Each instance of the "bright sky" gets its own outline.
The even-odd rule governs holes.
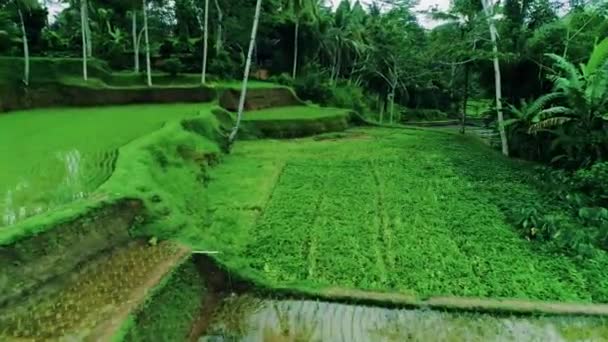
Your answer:
[[[450,4],[450,0],[419,0],[419,5],[415,9],[419,11],[426,10],[435,6],[436,6],[441,10],[447,10]],[[419,15],[419,21],[424,27],[428,28],[432,28],[438,24],[426,16],[422,15]],[[335,9],[341,1],[341,0],[326,0],[332,4]],[[373,2],[373,0],[360,0],[362,4],[367,4]],[[350,0],[352,4],[355,0]]]

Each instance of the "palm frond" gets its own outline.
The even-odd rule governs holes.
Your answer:
[[[529,115],[534,115],[539,112],[542,111],[545,106],[552,101],[563,96],[562,93],[557,92],[553,92],[541,96],[526,106],[525,112]]]
[[[555,116],[555,115],[559,115],[562,116],[571,114],[575,111],[567,107],[561,106],[555,106],[540,111],[539,113],[539,117],[544,118],[551,118]]]
[[[530,134],[535,134],[542,130],[546,130],[546,129],[562,125],[567,122],[572,120],[571,118],[567,117],[554,117],[539,122],[534,124],[529,127],[528,132]]]
[[[560,69],[565,72],[565,75],[568,80],[573,83],[580,83],[581,74],[574,64],[570,62],[563,57],[555,54],[550,53],[545,55],[554,61],[554,66]]]
[[[595,46],[593,51],[584,69],[586,75],[593,75],[596,71],[604,66],[608,60],[608,38],[606,38]]]

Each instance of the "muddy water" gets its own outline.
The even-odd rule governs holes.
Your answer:
[[[247,296],[239,296],[226,299],[217,309],[204,336],[198,342],[237,341],[389,341],[567,341],[608,341],[608,320],[597,318],[554,317],[499,317],[490,315],[467,313],[452,313],[428,310],[390,309],[311,301],[291,300],[265,300]]]

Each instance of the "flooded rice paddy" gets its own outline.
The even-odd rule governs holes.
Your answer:
[[[552,317],[527,317],[497,316],[482,314],[445,312],[420,309],[392,309],[302,300],[275,300],[261,299],[249,296],[236,296],[224,300],[212,317],[205,336],[200,338],[198,342],[239,341],[385,341],[517,341],[608,341],[608,320],[600,318]]]
[[[204,108],[209,108],[211,104],[163,104],[159,105],[138,105],[91,108],[60,108],[20,111],[0,115],[0,227],[12,225],[26,218],[70,202],[85,198],[111,175],[120,147],[137,138],[160,128],[168,121],[196,115]]]

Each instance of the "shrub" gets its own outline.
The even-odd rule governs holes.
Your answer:
[[[241,79],[243,75],[242,74],[242,68],[241,64],[235,61],[226,51],[223,51],[215,57],[209,59],[209,63],[208,67],[209,73],[216,75],[221,79]]]
[[[292,86],[294,85],[294,81],[292,77],[289,74],[285,73],[281,73],[281,74],[277,76],[273,76],[269,78],[269,81],[282,85],[287,86]]]
[[[602,163],[597,163],[588,169],[582,169],[576,172],[574,178],[574,182],[580,189],[584,193],[590,196],[591,200],[596,204],[608,207],[608,162],[600,162]]]
[[[361,114],[365,114],[368,110],[368,106],[366,102],[364,93],[362,88],[351,84],[343,84],[332,88],[332,92],[330,100],[328,104],[335,107],[344,108],[349,108],[354,110]]]
[[[175,76],[180,73],[183,69],[183,65],[179,59],[177,58],[170,58],[166,60],[165,60],[163,64],[161,66],[161,70],[162,70],[168,73],[172,76]]]

